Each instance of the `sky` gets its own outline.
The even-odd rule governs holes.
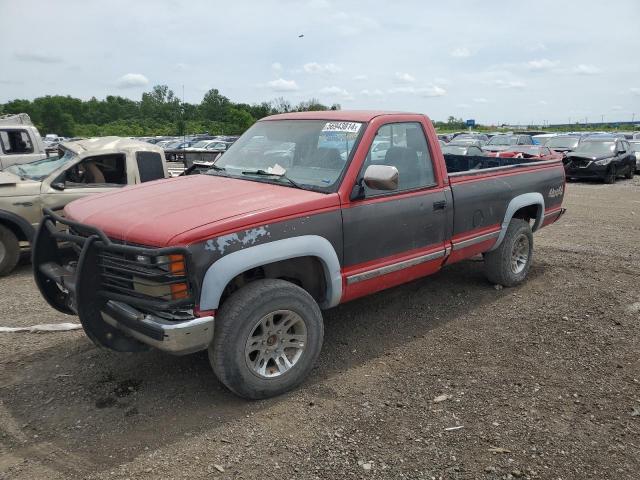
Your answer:
[[[284,97],[294,103],[314,97],[327,104],[340,103],[343,109],[384,109],[424,113],[436,120],[446,120],[450,115],[487,124],[598,121],[640,120],[640,0],[566,0],[510,1],[350,0],[154,1],[138,0],[82,1],[0,0],[3,21],[0,33],[0,101],[57,94],[84,98],[120,95],[137,100],[154,85],[165,84],[192,103],[199,103],[207,90],[215,88],[235,102],[255,103]]]

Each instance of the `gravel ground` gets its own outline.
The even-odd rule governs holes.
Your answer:
[[[117,354],[95,348],[82,332],[0,334],[0,479],[254,478],[271,479],[296,478],[595,479],[638,479],[640,470],[640,177],[611,186],[594,183],[568,183],[565,216],[556,224],[535,235],[536,253],[528,281],[522,287],[498,290],[484,280],[481,261],[476,259],[452,265],[436,275],[325,312],[326,338],[320,361],[309,380],[295,392],[268,401],[244,402],[226,391],[215,379],[204,354],[176,358],[156,352],[140,354]],[[0,326],[75,321],[48,308],[36,291],[27,262],[16,273],[0,280]]]

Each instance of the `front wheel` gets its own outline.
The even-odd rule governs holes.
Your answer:
[[[323,341],[324,329],[322,315],[318,305],[308,292],[293,283],[276,279],[256,280],[236,292],[221,306],[215,321],[214,339],[209,349],[209,360],[218,379],[234,393],[248,399],[261,399],[278,395],[296,387],[307,377],[319,355]]]
[[[610,184],[614,184],[616,181],[617,177],[617,173],[615,165],[611,165],[604,179],[605,183]]]
[[[626,171],[625,178],[628,179],[633,179],[635,173],[634,168],[635,170],[635,165],[630,165],[627,172]]]
[[[533,256],[533,236],[529,223],[521,219],[512,219],[502,242],[496,249],[486,253],[484,257],[485,274],[490,282],[508,287],[516,286],[524,281],[529,271]]]

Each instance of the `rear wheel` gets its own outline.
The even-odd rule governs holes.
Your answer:
[[[9,229],[4,226],[0,225],[0,276],[6,275],[12,271],[18,263],[20,255],[20,247],[19,242],[15,234]]]
[[[290,282],[276,279],[266,279],[253,282],[234,293],[221,307],[215,321],[214,339],[209,349],[209,359],[215,373],[221,382],[237,395],[249,399],[260,399],[278,395],[298,386],[309,374],[321,350],[324,331],[322,316],[318,305],[308,292]]]
[[[611,165],[604,179],[605,183],[610,184],[614,184],[616,181],[617,177],[617,173],[615,165]]]
[[[512,219],[508,227],[504,238],[498,248],[485,254],[484,258],[485,274],[490,282],[508,287],[516,286],[524,281],[528,273],[533,257],[533,237],[530,225],[527,221],[520,219]]]

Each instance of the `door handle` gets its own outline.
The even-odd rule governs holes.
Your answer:
[[[446,207],[447,203],[444,199],[443,201],[437,201],[433,203],[433,209],[434,211],[439,210],[444,210]]]

